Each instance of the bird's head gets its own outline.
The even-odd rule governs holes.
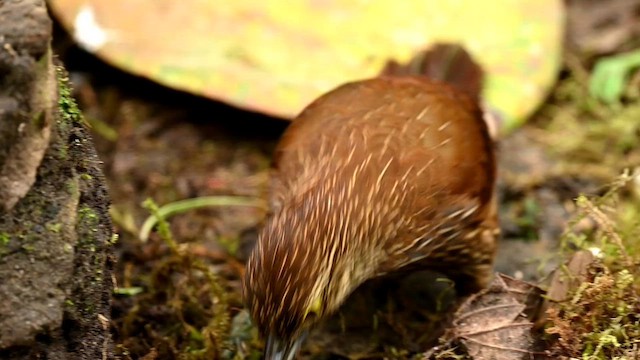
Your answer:
[[[314,212],[323,208],[313,203],[303,207],[298,211],[284,211],[269,218],[261,232],[256,246],[247,264],[244,286],[244,299],[255,323],[267,341],[265,359],[292,359],[312,326],[338,309],[350,292],[361,283],[358,268],[358,260],[354,262],[348,246],[343,246],[341,241],[336,241],[338,231],[332,230],[332,225],[329,217],[319,215]],[[308,207],[313,207],[313,213],[304,210],[312,210]]]

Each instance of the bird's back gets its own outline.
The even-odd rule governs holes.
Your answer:
[[[476,103],[447,85],[415,77],[382,77],[374,79],[347,84],[321,97],[304,110],[284,134],[276,150],[271,195],[272,211],[277,212],[280,207],[314,188],[325,187],[329,193],[352,188],[358,202],[348,203],[354,194],[340,195],[347,200],[334,206],[351,207],[362,216],[356,220],[346,217],[334,219],[346,227],[362,226],[368,215],[389,218],[375,223],[375,227],[387,232],[380,237],[386,256],[379,265],[379,273],[396,270],[410,264],[426,261],[430,266],[452,268],[457,267],[465,270],[461,277],[479,277],[473,273],[490,271],[495,245],[496,224],[494,198],[495,163],[491,140]],[[472,289],[483,285],[484,279],[473,285]],[[474,265],[458,267],[467,263]]]

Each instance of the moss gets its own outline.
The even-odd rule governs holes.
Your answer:
[[[66,186],[66,190],[68,194],[74,194],[78,193],[79,190],[78,185],[78,181],[75,179],[71,179],[65,184]]]
[[[53,222],[55,223],[47,223],[46,225],[46,229],[50,232],[55,233],[59,233],[62,227],[62,224],[57,222]]]
[[[192,255],[188,248],[177,243],[165,219],[160,214],[158,208],[153,201],[148,200],[143,204],[157,219],[159,234],[166,247],[168,254],[154,264],[150,275],[142,284],[146,291],[133,298],[138,303],[124,320],[121,336],[138,341],[165,344],[159,349],[161,358],[167,357],[191,360],[200,359],[220,358],[221,354],[230,352],[232,348],[229,338],[230,330],[230,313],[225,284],[208,265]],[[160,322],[155,314],[159,311],[165,315]],[[147,334],[147,339],[140,336],[141,332]],[[128,295],[125,288],[122,295]]]
[[[57,126],[61,134],[69,134],[74,123],[81,123],[85,125],[84,119],[73,96],[67,73],[62,67],[56,67],[56,71],[58,87],[58,113],[59,113]],[[57,150],[57,155],[60,160],[64,160],[68,158],[69,154],[69,150],[67,146],[59,146]]]
[[[78,241],[78,246],[88,253],[93,264],[96,265],[103,261],[102,257],[96,256],[98,249],[94,237],[99,231],[100,219],[99,215],[90,207],[85,205],[80,207],[78,210],[78,226],[83,229],[83,236],[80,237]],[[97,266],[97,269],[94,274],[96,281],[102,281],[102,271],[100,266]]]
[[[116,233],[114,233],[110,239],[109,242],[110,245],[115,245],[117,244],[119,239],[119,235]]]
[[[601,269],[592,269],[595,273],[590,281],[582,284],[575,292],[570,301],[562,305],[559,310],[555,309],[551,310],[549,316],[554,326],[547,329],[547,333],[558,335],[559,339],[551,351],[558,355],[567,354],[585,359],[601,359],[622,358],[627,351],[631,352],[640,337],[640,301],[636,290],[633,285],[635,281],[634,277],[627,269],[612,273],[607,267]]]
[[[35,250],[35,246],[30,244],[23,244],[21,247],[25,252],[30,253],[34,251]]]
[[[74,250],[72,245],[67,243],[66,242],[63,246],[63,248],[64,252],[70,254],[71,252],[72,254]]]
[[[61,146],[60,148],[59,146],[58,152],[57,154],[58,158],[62,159],[66,159],[68,156],[68,150],[66,146]]]
[[[79,219],[80,221],[85,223],[89,225],[90,228],[95,228],[95,226],[97,226],[99,220],[98,216],[94,210],[87,206],[82,206],[78,211]]]
[[[7,246],[11,239],[11,235],[5,232],[0,232],[0,246]]]
[[[580,196],[576,201],[577,213],[563,239],[565,249],[585,248],[596,249],[600,256],[589,268],[587,280],[571,292],[569,299],[549,311],[549,326],[545,331],[556,338],[550,350],[552,355],[592,359],[631,358],[640,340],[640,270],[630,254],[629,245],[633,245],[637,240],[626,237],[618,231],[623,223],[615,210],[621,201],[620,192],[633,177],[623,175],[602,197],[592,197]],[[586,232],[574,230],[584,218],[592,218],[599,226],[593,231]]]
[[[232,237],[228,237],[220,236],[218,240],[219,245],[225,249],[231,256],[237,256],[238,251],[240,247],[240,239],[236,237],[230,238]]]
[[[638,355],[631,352],[640,340],[640,272],[636,260],[640,254],[640,193],[637,189],[638,174],[625,169],[636,167],[640,160],[640,149],[637,145],[640,132],[640,98],[636,95],[627,97],[625,103],[612,106],[601,103],[588,94],[588,72],[575,62],[569,62],[571,74],[559,83],[550,101],[539,113],[546,131],[539,133],[538,139],[556,160],[555,169],[551,172],[564,179],[574,178],[599,184],[611,182],[611,186],[596,189],[598,196],[581,196],[577,198],[573,210],[575,214],[561,240],[564,253],[568,256],[578,249],[591,249],[599,254],[599,258],[589,269],[588,280],[572,291],[570,299],[550,311],[547,333],[553,334],[554,342],[549,351],[553,358],[611,359],[631,359]],[[616,180],[615,174],[621,174]]]
[[[516,204],[516,217],[514,220],[515,224],[519,227],[521,232],[526,240],[533,241],[538,240],[538,230],[541,226],[540,219],[541,208],[533,194],[528,194],[521,203]]]
[[[58,107],[60,111],[63,123],[69,124],[73,122],[78,122],[82,121],[82,115],[74,98],[73,98],[68,76],[62,67],[57,67],[56,70],[58,81]]]
[[[601,104],[589,94],[585,76],[581,76],[586,70],[574,65],[569,76],[559,83],[550,101],[540,112],[540,121],[544,122],[545,131],[540,133],[537,140],[547,145],[548,152],[558,159],[557,170],[560,174],[578,176],[583,178],[590,177],[609,181],[622,169],[636,166],[640,161],[640,149],[637,145],[640,132],[640,98],[632,98],[623,106],[609,106]]]

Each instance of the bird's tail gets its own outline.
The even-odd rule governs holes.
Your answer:
[[[440,43],[418,53],[405,65],[392,60],[388,61],[381,74],[383,76],[423,76],[429,79],[444,82],[466,94],[482,108],[484,121],[487,125],[491,137],[495,142],[499,137],[502,121],[498,113],[490,110],[482,100],[482,93],[484,77],[484,70],[461,45],[454,44]]]
[[[393,60],[389,61],[383,70],[382,75],[390,76],[399,75],[417,75],[424,76],[432,80],[445,82],[468,95],[478,103],[481,95],[483,80],[483,70],[473,59],[469,53],[460,45],[454,44],[442,44],[434,44],[431,48],[418,53],[406,64],[401,64]]]

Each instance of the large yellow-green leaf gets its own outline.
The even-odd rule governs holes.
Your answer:
[[[564,16],[561,0],[459,0],[455,1],[403,0],[224,0],[50,0],[52,10],[81,45],[111,63],[133,73],[148,77],[169,86],[222,100],[241,107],[287,118],[292,117],[317,96],[344,82],[375,76],[389,58],[405,62],[416,52],[436,41],[461,42],[479,61],[488,73],[485,96],[490,105],[505,117],[508,128],[518,124],[539,105],[555,78],[559,63]]]

